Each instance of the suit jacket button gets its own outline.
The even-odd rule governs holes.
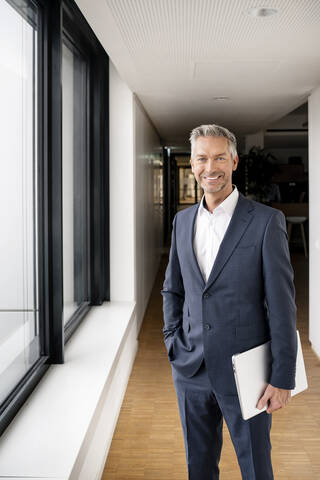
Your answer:
[[[205,324],[204,327],[205,325],[205,329],[210,330],[211,328],[210,324]]]
[[[206,293],[202,296],[205,298],[209,298],[210,295],[207,293]]]

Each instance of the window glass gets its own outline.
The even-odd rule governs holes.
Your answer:
[[[1,133],[0,152],[0,223],[1,227],[0,246],[0,403],[4,400],[25,374],[40,356],[38,292],[38,268],[37,205],[38,201],[37,178],[37,75],[37,13],[34,7],[24,6],[24,15],[5,0],[0,0],[0,129]]]
[[[63,318],[64,325],[68,322],[82,304],[88,300],[88,253],[89,239],[87,226],[88,222],[88,194],[87,196],[89,178],[88,167],[88,125],[87,116],[88,106],[87,83],[88,68],[86,59],[74,46],[70,41],[64,40],[62,50],[62,152],[63,204]]]

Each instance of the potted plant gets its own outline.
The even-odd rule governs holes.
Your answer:
[[[267,153],[263,148],[254,146],[250,149],[248,153],[239,155],[239,162],[237,170],[233,173],[233,181],[241,192],[247,197],[263,203],[270,203],[274,194],[274,188],[275,186],[272,181],[272,178],[275,173],[279,171],[279,167],[275,164],[276,158],[271,153]]]

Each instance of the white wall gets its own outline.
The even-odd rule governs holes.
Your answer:
[[[136,194],[135,198],[136,206],[136,285],[137,319],[141,322],[145,311],[159,265],[161,253],[163,233],[163,225],[162,220],[163,216],[162,207],[159,200],[159,185],[161,178],[159,175],[162,165],[162,155],[159,137],[138,99],[135,97],[134,105],[135,133]]]
[[[133,106],[133,94],[120,77],[111,60],[109,66],[109,98],[110,110],[109,119],[110,141],[110,168],[110,179],[109,184],[110,190],[110,301],[131,301],[135,299],[135,263],[134,259],[135,251],[135,213],[134,190],[134,129]]]
[[[162,230],[162,207],[159,203],[159,184],[162,179],[158,176],[162,166],[162,154],[159,137],[139,100],[130,90],[120,77],[114,65],[110,62],[110,84],[109,88],[110,98],[110,267],[111,301],[127,301],[136,300],[137,305],[138,330],[144,314],[159,265],[161,253],[163,235]]]
[[[309,250],[310,254],[309,269],[309,338],[313,348],[320,357],[320,309],[319,296],[320,274],[320,193],[319,185],[320,183],[320,138],[319,134],[320,126],[320,86],[312,92],[309,98]]]

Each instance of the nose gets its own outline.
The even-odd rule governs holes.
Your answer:
[[[206,163],[206,167],[205,169],[207,173],[212,173],[215,169],[215,159],[213,158],[208,158],[207,162]]]

